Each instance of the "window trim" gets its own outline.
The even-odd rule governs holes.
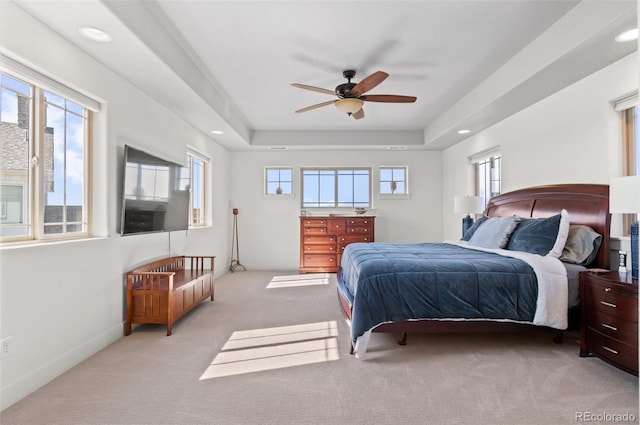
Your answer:
[[[343,171],[366,170],[368,173],[368,205],[363,207],[370,209],[374,209],[373,196],[373,167],[361,166],[331,166],[315,167],[311,167],[300,167],[299,174],[300,172],[300,208],[304,210],[329,210],[333,209],[348,210],[358,207],[354,205],[350,206],[339,206],[337,197],[338,191],[338,179],[334,178],[334,205],[330,206],[304,206],[304,200],[304,171],[334,171],[334,177],[338,175],[339,171]]]
[[[199,152],[191,147],[187,147],[186,158],[188,162],[189,176],[189,184],[192,185],[193,173],[191,166],[192,160],[189,158],[196,158],[203,162],[202,166],[204,171],[204,177],[202,182],[203,210],[201,213],[202,222],[194,225],[193,218],[193,192],[191,186],[189,192],[189,212],[188,229],[195,229],[209,226],[210,220],[208,216],[210,212],[210,194],[208,182],[209,176],[211,172],[210,169],[211,164],[210,157]]]
[[[378,195],[380,199],[410,199],[409,182],[409,167],[405,165],[382,165],[378,167],[378,179],[377,183]],[[405,188],[404,192],[388,193],[384,193],[380,192],[380,187],[382,183],[381,174],[383,169],[403,169],[405,177],[404,180],[404,184]]]
[[[502,169],[502,156],[500,147],[498,146],[474,154],[468,157],[469,162],[474,168],[474,193],[476,196],[480,196],[479,165],[480,163],[484,163],[495,158],[500,158],[500,170]],[[492,197],[490,191],[487,198],[487,192],[484,197],[484,206],[486,206]],[[499,182],[500,188],[498,194],[502,193],[502,172],[500,171],[500,175],[497,181]]]
[[[263,194],[270,199],[274,197],[283,198],[290,198],[295,197],[296,174],[293,166],[264,166],[263,183]],[[289,170],[291,173],[291,193],[269,193],[268,190],[268,172],[271,170]],[[281,179],[280,182],[284,182]]]
[[[29,217],[27,226],[30,230],[24,235],[0,237],[0,245],[23,243],[60,241],[84,239],[90,238],[92,234],[92,223],[93,169],[92,165],[93,155],[93,112],[94,108],[90,108],[76,97],[67,95],[74,92],[82,99],[89,99],[84,96],[52,80],[1,55],[3,60],[8,59],[7,63],[0,67],[0,73],[29,85],[31,93],[29,100],[29,128],[27,132],[29,138],[28,149],[27,177],[26,184],[28,204],[27,212],[22,215]],[[47,105],[44,94],[45,91],[77,104],[83,108],[84,143],[83,148],[83,186],[82,190],[83,204],[82,218],[81,223],[85,224],[85,229],[79,232],[45,233],[45,199],[46,195],[42,180],[45,173],[45,143],[46,109]],[[27,76],[12,69],[26,70]],[[58,91],[59,86],[66,89]],[[66,226],[68,222],[64,221],[62,226]],[[46,84],[40,85],[41,81]]]

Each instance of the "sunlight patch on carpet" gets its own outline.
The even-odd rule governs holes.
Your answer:
[[[332,321],[234,332],[222,349],[216,356],[200,378],[201,380],[233,375],[249,373],[338,360],[339,356],[337,345],[337,321]]]
[[[289,287],[320,285],[327,285],[330,281],[330,274],[326,273],[318,273],[314,274],[289,275],[281,276],[274,276],[267,286],[266,289]]]

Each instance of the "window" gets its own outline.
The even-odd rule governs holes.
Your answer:
[[[394,195],[396,194],[403,195],[408,193],[407,176],[407,167],[393,167],[381,166],[379,170],[380,172],[380,184],[379,193],[385,195]]]
[[[640,107],[636,105],[622,109],[615,108],[620,112],[621,117],[622,143],[622,165],[621,176],[640,175],[640,133],[636,130],[640,128],[639,113]],[[630,227],[632,223],[636,221],[636,214],[623,214],[623,235],[629,236],[630,232]],[[637,95],[633,102],[637,104]]]
[[[189,227],[195,227],[204,226],[206,223],[206,168],[208,161],[204,157],[189,150],[187,154],[187,166],[183,171],[189,175],[180,178],[188,181],[190,195],[189,212],[190,210]]]
[[[265,169],[265,193],[268,195],[289,195],[293,194],[293,168],[267,167]]]
[[[367,168],[322,168],[306,169],[301,169],[302,177],[302,208],[366,207],[371,207],[371,170]]]
[[[496,150],[472,157],[471,160],[475,169],[476,191],[475,189],[476,196],[482,197],[485,207],[491,198],[501,193],[501,155]]]
[[[1,133],[1,165],[0,198],[2,205],[2,216],[0,220],[0,237],[2,241],[78,237],[89,236],[89,202],[90,170],[89,166],[91,111],[73,99],[25,81],[19,77],[2,73],[0,83],[2,107],[0,111]]]

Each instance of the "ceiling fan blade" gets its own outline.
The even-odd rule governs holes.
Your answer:
[[[324,102],[306,107],[295,111],[297,113],[305,112],[311,110],[326,106],[332,104],[333,104],[339,100],[337,99],[333,100]]]
[[[412,103],[416,101],[417,97],[412,96],[396,95],[386,95],[369,95],[360,97],[361,100],[365,101],[374,102],[397,103]]]
[[[350,115],[355,119],[357,120],[363,118],[364,118],[365,114],[364,115],[364,110],[362,107],[360,110]]]
[[[291,86],[299,88],[318,92],[332,95],[336,95],[335,91],[327,89],[312,86],[296,83],[292,83]]]
[[[362,80],[351,89],[351,94],[359,96],[374,88],[387,78],[390,75],[382,71],[377,71]]]

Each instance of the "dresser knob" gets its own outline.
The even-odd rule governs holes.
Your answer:
[[[602,304],[609,307],[615,308],[618,306],[615,304],[604,301],[600,301],[601,303]]]
[[[605,287],[605,292],[610,292],[611,290],[610,286],[609,288],[608,286],[606,289]]]
[[[612,353],[617,355],[618,353],[619,352],[615,350],[606,346],[602,346],[602,348]]]
[[[615,327],[604,323],[601,324],[601,325],[606,328],[611,330],[616,331],[619,329]]]

